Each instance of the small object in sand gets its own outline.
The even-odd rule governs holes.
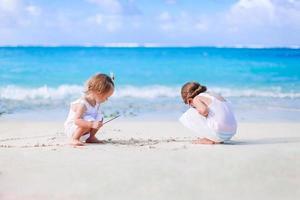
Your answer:
[[[6,144],[0,146],[0,147],[7,148],[11,148],[13,146],[9,145],[4,145]]]
[[[167,139],[167,142],[175,142],[177,140],[172,138],[171,139]]]

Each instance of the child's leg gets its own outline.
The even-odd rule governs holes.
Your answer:
[[[204,117],[198,114],[196,110],[192,108],[190,108],[179,118],[180,122],[186,127],[197,134],[200,138],[196,140],[193,141],[194,144],[216,144],[220,143],[219,140],[219,139],[216,135],[216,133],[209,128],[207,124],[207,119]]]
[[[86,141],[86,143],[104,143],[100,140],[98,140],[96,136],[95,136],[97,132],[99,129],[92,129],[90,132],[90,136]]]
[[[80,137],[84,135],[84,134],[89,132],[90,130],[89,128],[85,128],[77,127],[72,137],[72,142],[70,143],[77,146],[81,146],[84,144],[80,141]]]
[[[192,143],[195,144],[219,144],[223,142],[218,142],[211,140],[207,138],[198,138],[197,140],[193,140]]]

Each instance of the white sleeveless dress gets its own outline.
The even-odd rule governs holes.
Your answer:
[[[90,105],[86,100],[84,97],[82,97],[78,99],[72,102],[71,101],[70,110],[68,116],[64,124],[64,131],[67,136],[71,138],[72,138],[73,135],[75,131],[78,127],[75,123],[75,115],[76,113],[72,110],[72,106],[75,104],[81,104],[85,106],[86,107],[86,111],[83,116],[83,119],[87,121],[101,121],[103,120],[103,116],[100,109],[100,104],[97,103],[95,106]],[[85,141],[89,136],[91,134],[84,134],[80,139],[81,141]]]
[[[179,121],[185,126],[197,134],[201,138],[207,138],[214,141],[218,142],[222,142],[230,140],[236,133],[237,127],[237,123],[232,109],[229,102],[220,100],[211,94],[207,93],[201,93],[197,96],[201,96],[209,98],[211,101],[210,105],[208,106],[209,112],[207,117],[201,116],[195,108],[190,108],[180,117]]]

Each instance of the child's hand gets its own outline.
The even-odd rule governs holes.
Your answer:
[[[92,124],[92,128],[95,129],[100,129],[98,128],[102,127],[103,123],[102,125],[102,121],[93,121]]]
[[[210,110],[206,109],[203,111],[199,111],[197,112],[205,117],[207,117],[209,113],[209,111]]]

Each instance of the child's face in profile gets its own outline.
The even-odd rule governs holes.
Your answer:
[[[114,90],[114,89],[113,87],[110,91],[104,94],[95,93],[95,99],[97,103],[102,103],[108,100],[109,97],[113,94]]]

